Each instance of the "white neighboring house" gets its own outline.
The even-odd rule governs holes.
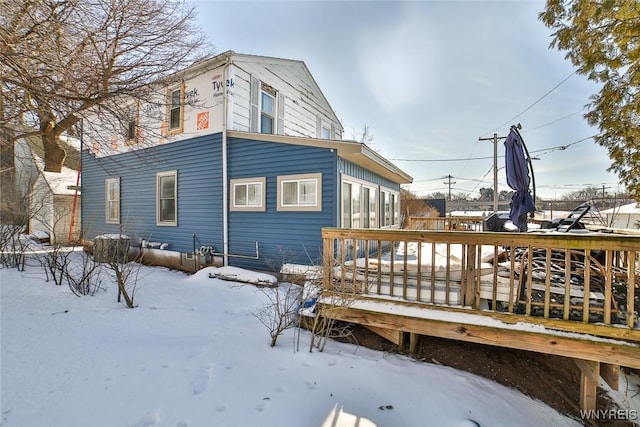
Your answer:
[[[65,244],[79,240],[81,227],[80,220],[80,197],[79,190],[76,194],[75,187],[78,183],[78,171],[65,166],[60,173],[44,172],[44,162],[32,149],[27,140],[21,139],[15,143],[15,180],[16,190],[28,200],[29,217],[27,233],[41,235],[43,231],[48,234],[51,244]],[[75,215],[72,222],[72,214],[75,210]],[[73,232],[70,231],[73,221]]]
[[[605,218],[608,225],[613,228],[634,230],[640,228],[635,224],[640,224],[640,208],[638,203],[635,202],[601,211],[601,213]]]

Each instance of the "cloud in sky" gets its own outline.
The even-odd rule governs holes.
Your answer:
[[[591,140],[572,145],[576,141],[597,133],[577,112],[581,110],[599,88],[581,75],[571,75],[575,69],[564,57],[564,53],[549,49],[550,31],[537,19],[544,6],[544,1],[329,1],[235,2],[195,1],[201,24],[220,52],[231,49],[237,52],[304,60],[344,126],[347,137],[367,125],[374,136],[373,148],[413,176],[416,183],[410,189],[424,193],[446,190],[442,177],[452,175],[459,178],[451,191],[470,192],[493,185],[492,143],[479,141],[478,137],[507,136],[510,124],[523,124],[522,134],[530,151],[538,153],[536,180],[541,197],[557,197],[566,192],[567,186],[604,185],[618,191],[617,177],[606,170],[610,164],[606,151]],[[499,190],[508,189],[502,169],[499,174]],[[504,146],[500,140],[498,166],[503,166]],[[565,151],[544,149],[569,144]]]
[[[438,47],[431,39],[427,38],[420,39],[415,37],[418,27],[425,24],[405,14],[399,21],[389,24],[389,28],[364,27],[362,32],[358,36],[357,46],[359,71],[363,77],[368,89],[373,95],[381,109],[387,113],[394,114],[413,107],[417,104],[428,103],[436,81],[434,77],[437,67]]]

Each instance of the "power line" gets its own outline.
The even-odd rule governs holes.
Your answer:
[[[448,162],[465,161],[476,160],[491,159],[494,157],[486,157],[466,158],[444,159],[417,159],[395,158],[389,158],[389,160],[397,161],[416,162]]]
[[[504,126],[512,122],[519,117],[529,110],[538,103],[567,81],[572,76],[578,72],[576,70],[566,77],[556,85],[545,93],[545,94],[531,104],[522,111],[512,118],[496,128],[489,133],[493,133]]]
[[[581,109],[572,113],[549,122],[533,127],[528,128],[528,131],[531,131],[539,129],[550,125],[566,119],[580,113],[586,109],[586,106]]]
[[[389,158],[389,160],[395,161],[418,162],[450,162],[465,161],[482,160],[493,159],[493,156],[486,156],[482,157],[465,158],[443,159],[419,159],[397,158]],[[530,153],[539,153],[546,154],[550,152],[557,151],[561,151],[565,150],[571,146],[595,137],[600,134],[595,134],[590,136],[589,136],[565,145],[561,145],[552,147],[543,148],[536,150],[531,150]],[[440,179],[439,177],[434,179]],[[499,157],[504,157],[503,155]]]

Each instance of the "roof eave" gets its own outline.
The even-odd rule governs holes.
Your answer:
[[[335,140],[267,134],[254,133],[241,131],[228,131],[227,134],[230,137],[264,141],[296,145],[317,147],[336,150],[339,157],[343,158],[363,167],[397,184],[408,184],[413,182],[413,178],[380,155],[362,143],[353,141]]]

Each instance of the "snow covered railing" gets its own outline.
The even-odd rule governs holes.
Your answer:
[[[505,233],[465,231],[429,231],[325,228],[323,232],[323,287],[325,291],[425,304],[433,307],[469,310],[512,322],[523,321],[542,324],[559,329],[640,342],[640,273],[639,268],[640,236],[631,236],[591,233]]]
[[[415,230],[452,231],[482,231],[483,229],[485,219],[483,217],[461,216],[457,216],[455,217],[409,217],[407,223],[407,229]]]

